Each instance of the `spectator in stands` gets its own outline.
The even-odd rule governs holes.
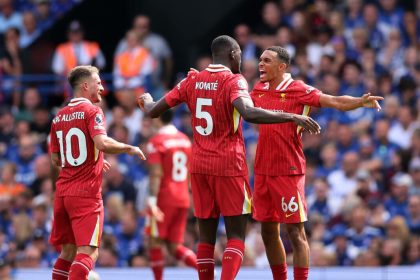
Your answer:
[[[420,239],[418,235],[414,235],[412,236],[411,236],[404,250],[403,249],[404,255],[404,264],[407,265],[419,265],[420,263]]]
[[[7,163],[2,166],[0,186],[0,199],[3,200],[9,200],[14,198],[21,193],[25,191],[26,191],[26,187],[22,184],[16,182],[16,178],[17,168],[15,164],[10,162],[8,163]]]
[[[242,51],[242,59],[243,61],[255,59],[258,59],[260,52],[260,50],[256,45],[252,39],[250,27],[246,24],[242,23],[237,25],[236,25],[234,29],[234,37],[235,39],[238,43]],[[207,67],[211,62],[210,60],[210,63],[206,64],[205,67]],[[202,70],[196,69],[200,71]]]
[[[63,76],[67,75],[71,69],[78,65],[93,65],[100,69],[105,68],[105,58],[98,44],[99,43],[84,40],[84,30],[80,22],[76,21],[72,21],[69,25],[68,30],[68,41],[59,45],[58,46],[55,51],[52,63],[52,69],[55,74]]]
[[[337,260],[337,265],[342,266],[352,266],[353,261],[360,251],[358,248],[349,242],[346,233],[346,226],[341,224],[337,224],[332,228],[331,233],[333,240],[332,244],[328,245],[325,249],[328,253],[335,255]]]
[[[278,5],[274,2],[269,1],[263,4],[261,14],[262,20],[259,24],[254,31],[254,41],[259,49],[265,49],[275,44],[275,35],[279,26],[280,26],[282,22],[281,13]]]
[[[383,44],[385,44],[386,36],[388,28],[384,23],[379,21],[379,14],[378,7],[373,3],[367,3],[363,8],[363,17],[364,25],[366,26],[369,38],[369,42],[370,46],[376,51],[383,47]]]
[[[133,210],[136,204],[135,202],[136,196],[136,191],[131,180],[123,175],[124,174],[120,171],[119,164],[115,157],[108,157],[107,161],[112,165],[106,174],[105,172],[106,184],[104,187],[106,191],[104,199],[106,201],[108,196],[114,193],[119,195],[123,198],[125,206]]]
[[[385,201],[385,206],[387,210],[391,215],[393,217],[399,215],[404,217],[408,217],[408,188],[412,183],[412,179],[409,174],[403,173],[397,173],[392,177],[391,184],[390,194],[391,194],[390,198]]]
[[[396,143],[400,147],[407,150],[410,146],[410,142],[413,135],[415,129],[420,128],[420,123],[414,120],[417,118],[416,113],[413,109],[406,105],[399,108],[398,113],[398,121],[393,123],[389,131],[388,138],[390,141]]]
[[[111,235],[115,234],[117,228],[120,222],[124,212],[124,200],[122,196],[120,194],[116,193],[112,193],[107,195],[107,198],[105,204],[104,230],[104,232]]]
[[[400,27],[401,24],[403,20],[403,16],[404,12],[402,8],[398,6],[398,4],[396,0],[379,0],[380,8],[381,8],[380,17],[380,21],[386,24],[391,28],[393,27],[396,28]]]
[[[317,214],[322,217],[325,221],[329,221],[337,212],[339,205],[334,204],[334,200],[329,194],[329,187],[328,183],[326,179],[322,178],[317,178],[313,184],[314,192],[308,196],[307,201],[308,212],[312,214]]]
[[[8,29],[12,28],[16,28],[20,30],[21,30],[23,25],[22,22],[22,16],[20,12],[16,11],[15,12],[13,0],[3,0],[0,4],[0,34],[5,33]]]
[[[0,258],[0,279],[5,280],[13,280],[12,275],[12,268],[8,260],[4,258]]]
[[[294,59],[296,53],[296,49],[293,43],[292,42],[292,31],[290,27],[286,25],[281,25],[277,30],[275,37],[275,44],[273,45],[278,45],[286,49],[289,54],[291,59]]]
[[[412,195],[409,197],[408,208],[409,216],[408,214],[407,222],[409,229],[411,233],[412,234],[420,236],[420,194],[415,194],[417,195]]]
[[[402,261],[402,254],[403,244],[401,244],[400,240],[396,239],[385,239],[382,244],[380,248],[380,254],[381,265],[384,266],[391,266],[400,265]]]
[[[35,15],[38,27],[43,31],[51,27],[54,22],[54,16],[53,12],[51,8],[51,0],[35,0],[35,5],[34,7]]]
[[[125,50],[118,53],[115,58],[113,74],[114,78],[114,86],[117,91],[121,91],[127,89],[133,90],[138,94],[152,90],[150,82],[151,76],[154,70],[154,60],[148,49],[143,46],[139,41],[139,37],[135,31],[131,30],[127,32],[126,37],[127,46]],[[128,93],[120,93],[124,95]]]
[[[23,92],[22,100],[22,104],[20,109],[15,115],[16,119],[19,120],[25,120],[29,122],[32,122],[34,117],[34,112],[36,108],[42,104],[42,101],[41,96],[37,88],[35,87],[27,87]]]
[[[35,197],[36,196],[41,193],[41,187],[44,182],[44,180],[48,179],[51,175],[51,171],[50,160],[49,156],[46,154],[42,154],[35,159],[34,167],[35,175],[35,179],[31,185],[30,184],[29,188]]]
[[[114,268],[119,266],[118,259],[118,253],[114,248],[110,247],[104,247],[100,248],[99,256],[97,262],[98,267],[103,267]]]
[[[19,44],[21,48],[25,48],[31,45],[41,34],[41,30],[38,28],[36,18],[34,13],[30,11],[27,11],[23,13],[23,25],[22,32],[20,38]]]
[[[387,42],[381,49],[378,54],[378,61],[382,66],[399,71],[403,67],[405,47],[404,49],[400,31],[397,27],[390,30]]]
[[[131,209],[127,209],[124,213],[120,224],[117,229],[115,236],[117,240],[117,246],[116,248],[119,256],[119,260],[122,262],[122,266],[127,266],[130,258],[131,257],[137,254],[138,250],[143,249],[144,247],[144,243],[142,231],[144,226],[144,220],[137,217],[135,211]]]
[[[420,41],[420,32],[419,28],[420,22],[416,15],[414,11],[406,11],[404,15],[403,26],[403,33],[402,31],[403,36],[404,44],[406,47],[411,46],[417,46],[419,41]]]
[[[35,179],[34,165],[36,157],[39,153],[39,147],[34,137],[30,135],[23,135],[19,140],[18,150],[17,154],[10,155],[9,159],[16,163],[18,170],[16,176],[17,181],[24,184],[25,186],[29,186]]]
[[[158,34],[151,31],[151,21],[149,16],[140,14],[136,16],[133,21],[133,29],[137,35],[142,45],[148,49],[157,61],[157,69],[155,69],[153,77],[154,92],[157,97],[160,97],[166,89],[168,89],[171,81],[173,68],[173,61],[171,48],[165,38]],[[128,40],[121,40],[117,47],[116,55],[126,49],[128,44]]]
[[[327,25],[318,25],[313,32],[314,36],[314,40],[311,41],[307,46],[306,50],[309,62],[316,70],[319,66],[322,55],[334,55],[334,51],[330,41],[332,34],[331,28]]]
[[[20,30],[15,27],[9,27],[5,32],[4,36],[5,40],[4,44],[5,48],[0,50],[0,73],[7,75],[2,82],[0,90],[6,92],[6,99],[7,103],[11,104],[16,108],[20,103],[18,91],[19,82],[17,78],[21,75],[23,71],[22,58],[22,52],[19,46]]]
[[[373,239],[381,236],[379,229],[372,227],[368,224],[369,211],[365,206],[360,206],[352,209],[350,216],[349,227],[346,231],[346,234],[352,245],[353,245],[361,250],[364,250],[368,248],[372,240]]]
[[[354,151],[355,152],[359,150],[358,142],[356,140],[353,135],[355,135],[354,134],[350,125],[344,124],[342,123],[338,125],[338,130],[336,135],[334,135],[334,142],[335,140],[337,144],[336,147],[338,152],[338,156],[339,160],[341,160],[344,154],[348,152]]]
[[[420,159],[418,156],[411,158],[409,165],[409,173],[411,177],[413,180],[413,182],[409,189],[409,194],[412,195],[420,195]]]

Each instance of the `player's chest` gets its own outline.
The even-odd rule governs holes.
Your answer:
[[[253,100],[255,106],[270,110],[278,110],[290,112],[298,112],[302,110],[303,106],[299,101],[297,97],[293,93],[281,92],[257,92],[253,94]]]

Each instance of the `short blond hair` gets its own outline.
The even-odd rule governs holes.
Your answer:
[[[83,65],[81,66],[77,66],[72,69],[68,75],[68,81],[72,89],[76,89],[75,88],[79,83],[82,79],[88,78],[92,76],[94,74],[99,74],[99,69],[94,66],[88,65]]]

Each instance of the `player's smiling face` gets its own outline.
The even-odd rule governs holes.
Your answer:
[[[265,50],[260,57],[259,62],[259,67],[260,81],[264,83],[266,82],[270,82],[275,80],[282,76],[283,73],[281,73],[283,68],[280,64],[284,64],[277,57],[277,53],[273,51],[269,50]]]
[[[93,74],[91,78],[87,81],[88,83],[89,98],[92,102],[93,103],[97,103],[101,101],[101,95],[104,89],[102,85],[101,80],[98,74],[96,73],[94,74]]]

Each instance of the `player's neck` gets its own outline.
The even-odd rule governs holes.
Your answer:
[[[276,79],[271,81],[269,81],[269,90],[275,90],[278,86],[284,79],[282,75],[280,79]]]

